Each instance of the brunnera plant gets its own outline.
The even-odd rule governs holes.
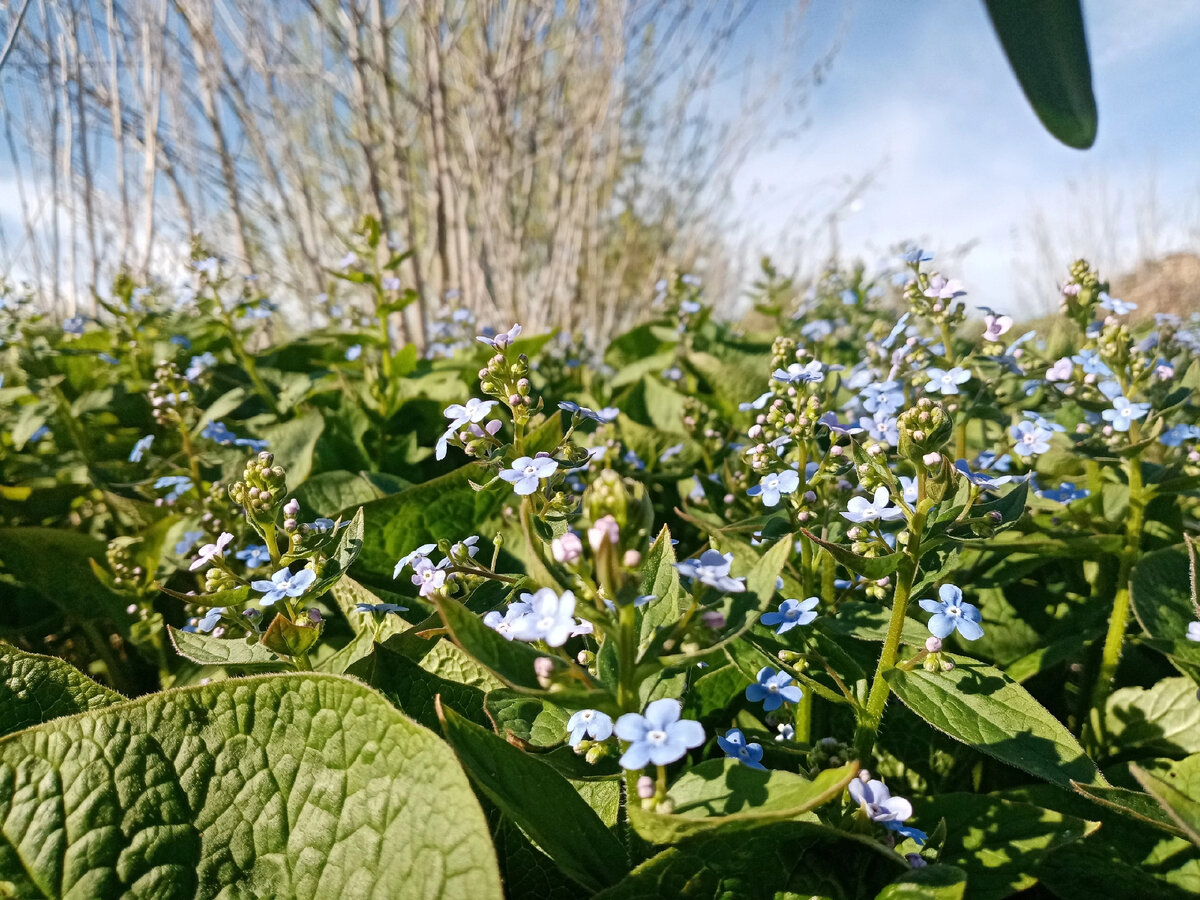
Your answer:
[[[0,885],[12,896],[458,896],[688,896],[1007,897],[1033,888],[1069,899],[1126,884],[1134,896],[1185,896],[1200,889],[1200,618],[1192,544],[1200,476],[1199,324],[1166,315],[1144,322],[1082,261],[1071,268],[1053,326],[1023,331],[995,310],[969,321],[962,283],[929,269],[930,255],[909,249],[893,273],[831,272],[805,297],[768,262],[754,293],[757,326],[718,321],[697,277],[682,273],[658,284],[650,319],[599,352],[570,339],[524,335],[520,326],[474,335],[471,317],[448,309],[427,356],[392,348],[387,318],[410,299],[388,272],[346,257],[337,274],[364,295],[330,300],[331,332],[274,343],[270,299],[223,276],[219,262],[199,255],[193,295],[179,299],[125,283],[105,323],[73,322],[60,334],[15,303],[8,312],[4,425],[3,570],[15,601],[2,617],[0,733]]]

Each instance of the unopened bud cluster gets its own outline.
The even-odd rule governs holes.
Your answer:
[[[954,427],[953,418],[943,405],[927,397],[921,397],[914,406],[902,412],[898,418],[899,444],[898,449],[901,456],[914,461],[923,461],[925,457],[938,452],[952,436]]]
[[[478,373],[482,393],[498,398],[512,409],[514,422],[525,423],[540,405],[531,394],[530,369],[528,355],[520,354],[511,361],[503,351],[494,355]]]
[[[184,421],[192,402],[192,395],[187,381],[183,377],[173,362],[163,361],[155,368],[154,379],[149,386],[148,393],[154,418],[157,424],[162,427],[175,427]]]
[[[809,775],[814,777],[825,769],[838,768],[855,757],[850,746],[832,737],[827,737],[816,741],[808,754]]]
[[[273,522],[277,505],[282,502],[286,492],[285,472],[282,467],[274,464],[274,455],[268,451],[264,451],[246,464],[242,479],[230,486],[229,493],[231,499],[245,510],[248,517],[259,522]]]
[[[137,552],[143,542],[141,538],[124,536],[111,539],[106,548],[106,559],[115,586],[133,588],[140,586],[146,573],[143,567],[138,564]]]

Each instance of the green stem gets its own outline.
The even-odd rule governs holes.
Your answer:
[[[1104,710],[1121,657],[1130,614],[1130,576],[1140,550],[1143,526],[1145,499],[1140,457],[1136,456],[1128,460],[1127,473],[1129,492],[1129,511],[1126,526],[1126,542],[1121,554],[1112,611],[1102,653],[1099,671],[1092,695],[1090,723],[1096,742],[1102,745],[1104,738]],[[1130,442],[1137,443],[1139,426],[1134,422],[1130,429]]]
[[[617,701],[622,712],[639,712],[639,705],[636,694],[636,685],[634,679],[637,649],[636,610],[632,605],[619,606],[618,617],[618,680]]]

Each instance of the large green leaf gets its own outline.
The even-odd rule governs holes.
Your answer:
[[[431,728],[440,728],[436,710],[436,701],[439,695],[444,703],[477,724],[484,725],[489,723],[483,709],[484,693],[479,688],[461,682],[444,678],[425,670],[420,664],[383,644],[376,644],[371,653],[353,665],[347,673],[363,680],[384,694],[392,704],[421,724]]]
[[[102,585],[93,573],[91,559],[102,563],[105,558],[105,544],[82,533],[60,529],[33,527],[0,529],[0,561],[6,571],[64,611],[68,616],[77,617],[85,613],[90,620],[101,616],[121,625],[127,625],[132,618],[126,610],[128,600],[117,596]]]
[[[967,873],[970,897],[974,900],[999,900],[1036,884],[1036,865],[1046,853],[1084,837],[1097,829],[1097,824],[1030,804],[1016,802],[984,794],[946,793],[926,800],[914,798],[915,819],[932,824],[944,818],[947,824],[947,837],[938,860],[960,868]]]
[[[225,638],[197,632],[188,632],[168,625],[170,638],[177,652],[184,658],[201,665],[215,665],[254,668],[279,668],[287,666],[286,662],[260,642],[251,644],[241,637]]]
[[[664,526],[647,553],[643,568],[643,579],[639,594],[656,597],[643,608],[640,625],[639,652],[645,649],[653,639],[658,628],[671,624],[680,617],[679,603],[682,591],[678,572],[675,568],[676,559],[669,530]]]
[[[310,519],[315,516],[335,517],[340,513],[351,510],[381,497],[382,492],[363,474],[344,470],[335,470],[315,475],[296,488],[292,495],[300,502],[304,516]]]
[[[648,811],[633,803],[628,808],[630,823],[643,838],[654,844],[674,843],[686,836],[719,827],[726,833],[759,826],[767,822],[794,819],[840,796],[859,768],[857,762],[838,768],[821,771],[813,781],[787,771],[764,771],[752,769],[733,759],[714,759],[703,762],[689,770],[670,786],[668,797],[675,806],[671,815]]]
[[[238,896],[309,897],[501,897],[499,879],[484,817],[454,756],[432,733],[407,719],[369,688],[338,675],[264,675],[171,691],[41,725],[0,740],[0,875],[19,897],[224,898]]]
[[[1152,688],[1129,687],[1116,690],[1107,702],[1106,729],[1110,742],[1123,757],[1134,751],[1141,756],[1182,756],[1200,752],[1200,703],[1196,703],[1196,686],[1189,678],[1176,677],[1159,680]]]
[[[1167,548],[1142,555],[1134,569],[1131,584],[1131,591],[1134,613],[1145,632],[1153,638],[1168,641],[1179,641],[1185,638],[1189,623],[1200,617],[1193,600],[1188,554],[1183,549]]]
[[[956,663],[954,671],[929,673],[922,666],[911,670],[891,669],[886,676],[890,687],[908,707],[940,731],[988,755],[1070,790],[1073,781],[1089,784],[1107,784],[1093,761],[1086,755],[1076,739],[1059,720],[1043,707],[1021,686],[999,670],[969,658],[946,654]]]
[[[1023,92],[1044,127],[1062,143],[1078,149],[1085,149],[1093,145],[1097,129],[1097,112],[1080,0],[986,0],[986,6],[994,28]]]
[[[963,870],[954,866],[939,864],[915,869],[901,877],[886,887],[876,896],[876,900],[957,900],[961,900],[966,896],[967,876]]]
[[[52,657],[25,652],[0,641],[0,736],[54,719],[123,702],[125,698],[91,680],[66,662]]]
[[[438,707],[445,735],[477,787],[510,818],[570,876],[592,890],[614,883],[627,869],[625,850],[584,799],[553,767],[516,748],[497,735],[468,721],[443,705]]]
[[[1200,847],[1200,754],[1196,754],[1172,765],[1164,771],[1147,770],[1135,765],[1131,767],[1131,772],[1146,791],[1157,800],[1170,817],[1193,843]]]
[[[809,822],[778,822],[728,836],[722,828],[689,837],[639,866],[621,883],[596,895],[595,900],[721,900],[775,900],[782,897],[817,897],[847,900],[870,897],[909,868],[903,858],[870,839]]]
[[[511,742],[515,739],[536,748],[552,748],[563,744],[568,736],[566,724],[570,717],[570,713],[547,701],[504,688],[488,692],[485,701],[486,712],[497,733]]]

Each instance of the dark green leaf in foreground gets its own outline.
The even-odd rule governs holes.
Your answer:
[[[613,883],[627,870],[625,850],[575,788],[552,767],[515,747],[491,732],[472,724],[442,705],[440,711],[445,735],[478,788],[511,819],[572,878],[592,890]]]
[[[1091,147],[1096,137],[1098,119],[1082,12],[1079,0],[985,0],[989,16],[1009,62],[1026,97],[1044,127],[1061,142],[1077,150]]]
[[[857,763],[822,771],[813,780],[785,771],[763,771],[750,768],[733,759],[716,759],[703,762],[687,771],[669,788],[668,797],[674,804],[674,812],[668,815],[644,810],[635,803],[628,808],[631,825],[645,840],[659,844],[673,843],[688,835],[721,826],[725,834],[734,829],[752,828],[771,821],[793,819],[840,796],[859,768]]]
[[[1131,766],[1132,773],[1145,790],[1157,800],[1170,817],[1193,843],[1200,847],[1200,753],[1189,757],[1163,770],[1148,771],[1137,766]]]
[[[729,835],[719,828],[686,839],[640,865],[621,883],[596,895],[595,900],[711,900],[774,900],[781,895],[816,896],[838,900],[872,897],[890,881],[904,873],[908,867],[903,858],[870,839],[807,822],[780,822]]]
[[[13,896],[100,898],[335,897],[341,900],[382,896],[499,898],[502,892],[485,819],[453,754],[433,734],[399,714],[377,693],[347,678],[310,674],[262,676],[167,692],[31,728],[0,741],[0,882],[10,882]]]
[[[0,641],[0,736],[64,716],[101,708],[122,702],[125,698],[95,682],[64,661],[52,657],[24,652]]]
[[[890,687],[909,708],[943,733],[1001,761],[1070,790],[1072,780],[1087,784],[1106,784],[1105,780],[1072,734],[1022,687],[999,670],[969,658],[945,654],[956,662],[954,671],[930,673],[919,667],[912,670],[894,669],[886,673]]]

